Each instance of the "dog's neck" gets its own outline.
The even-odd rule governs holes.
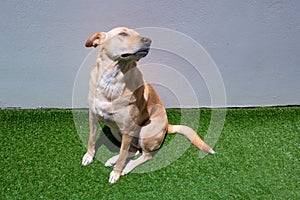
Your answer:
[[[121,59],[117,60],[113,60],[107,56],[105,52],[106,51],[103,47],[102,49],[101,47],[99,56],[100,55],[97,59],[97,61],[98,75],[102,75],[106,73],[108,71],[114,70],[115,68],[120,70],[123,74],[125,74],[129,71],[136,67],[137,65],[135,60],[125,60]]]
[[[123,60],[113,61],[105,57],[99,57],[97,61],[97,72],[98,70],[97,79],[97,84],[99,89],[101,93],[107,100],[112,101],[122,96],[129,96],[133,94],[138,88],[144,85],[144,80],[141,72],[136,66],[136,61],[132,60]]]

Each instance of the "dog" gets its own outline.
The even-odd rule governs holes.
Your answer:
[[[145,81],[141,72],[137,66],[137,62],[148,54],[152,39],[142,36],[134,30],[124,27],[118,27],[106,32],[97,32],[91,35],[87,40],[85,44],[86,47],[95,47],[99,46],[99,53],[97,58],[96,65],[92,70],[90,76],[90,88],[88,97],[89,107],[89,118],[90,132],[87,151],[83,157],[81,165],[86,166],[93,161],[95,154],[95,139],[99,127],[99,123],[103,123],[109,127],[114,137],[120,141],[121,145],[119,155],[110,158],[105,164],[106,167],[115,167],[110,174],[109,181],[110,185],[116,183],[120,176],[127,174],[135,168],[151,159],[163,143],[166,134],[173,134],[178,133],[184,136],[197,148],[211,154],[215,153],[213,149],[204,142],[193,129],[183,125],[170,125],[168,121],[165,108],[151,84]],[[139,152],[141,150],[141,156],[133,161],[133,159]]]

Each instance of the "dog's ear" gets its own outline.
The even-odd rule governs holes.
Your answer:
[[[97,32],[93,34],[87,39],[87,40],[85,44],[86,47],[96,47],[101,44],[102,44],[106,37],[106,33],[104,32]]]

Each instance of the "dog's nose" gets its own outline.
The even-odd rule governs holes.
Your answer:
[[[142,37],[141,41],[146,44],[150,45],[151,43],[151,39],[147,37]]]

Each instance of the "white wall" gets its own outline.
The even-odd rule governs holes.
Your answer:
[[[0,107],[19,107],[26,108],[49,107],[72,107],[72,93],[76,74],[82,62],[91,50],[84,47],[84,42],[91,33],[98,31],[107,31],[112,28],[121,25],[133,28],[150,27],[162,27],[180,31],[193,39],[203,46],[215,62],[223,78],[228,106],[271,105],[281,105],[300,104],[300,1],[273,0],[249,1],[244,0],[220,1],[182,1],[178,0],[168,1],[90,1],[71,0],[67,1],[43,1],[29,0],[23,1],[12,0],[1,1],[0,12]],[[166,56],[165,60],[158,58],[160,53],[153,51],[143,62],[161,61],[169,66],[180,67],[184,72],[186,77],[193,77],[193,71],[190,71],[187,63]],[[191,82],[195,87],[200,106],[211,106],[211,101],[205,82],[196,82],[191,78]],[[176,102],[167,96],[163,89],[157,89],[168,107],[177,107]]]

